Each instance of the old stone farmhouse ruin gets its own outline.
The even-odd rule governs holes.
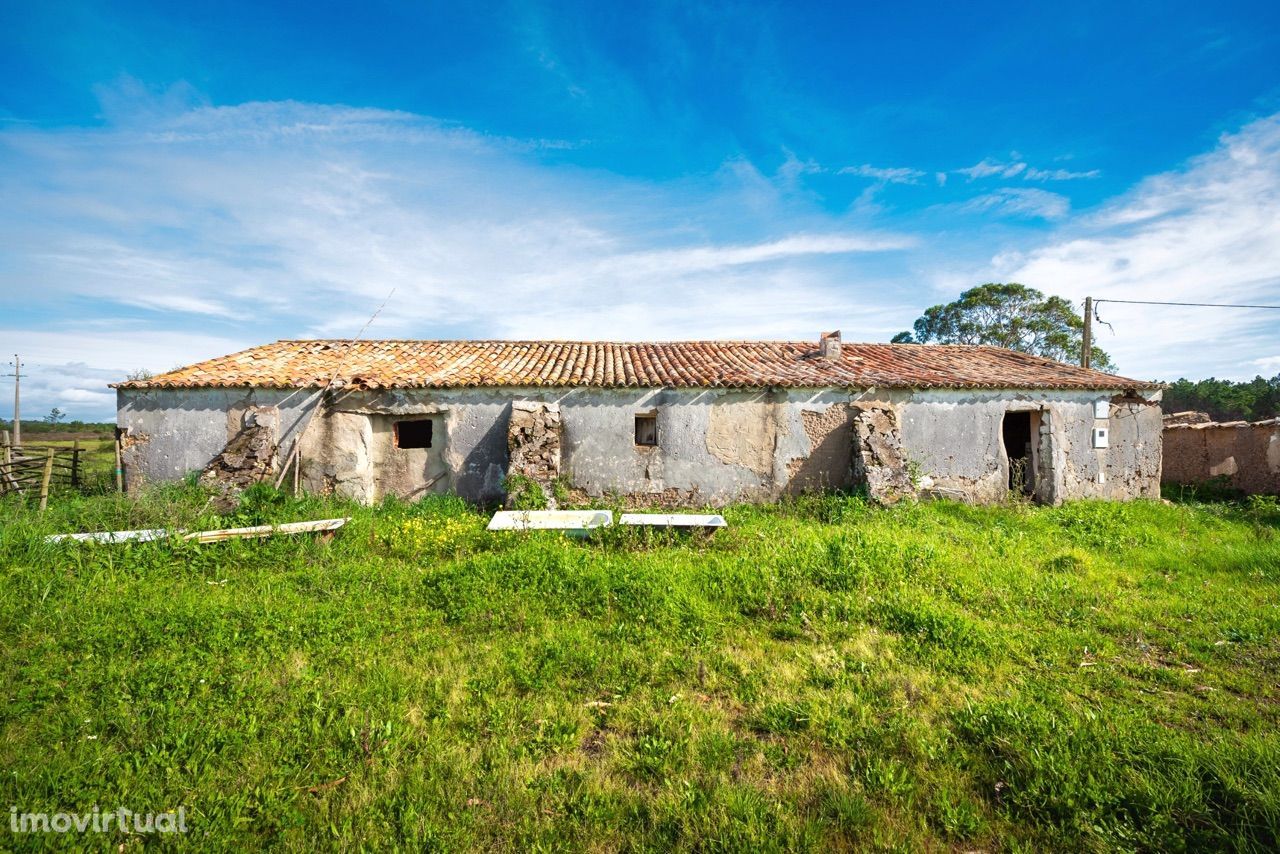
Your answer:
[[[197,472],[242,482],[272,477],[296,447],[302,487],[373,502],[388,494],[413,499],[428,493],[453,492],[476,502],[500,502],[512,474],[583,496],[617,495],[632,503],[693,505],[772,500],[787,494],[863,486],[881,502],[918,495],[994,503],[1020,491],[1045,504],[1086,497],[1123,499],[1159,495],[1161,468],[1160,386],[984,346],[848,344],[833,332],[813,342],[727,341],[640,343],[532,341],[279,341],[146,379],[118,383],[118,424],[124,431],[126,477],[131,489]]]

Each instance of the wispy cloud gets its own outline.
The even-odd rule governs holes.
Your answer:
[[[0,127],[0,324],[0,337],[32,363],[29,412],[58,407],[107,416],[112,398],[103,385],[135,368],[161,369],[280,337],[351,335],[393,286],[397,293],[369,334],[407,337],[792,338],[843,325],[865,340],[886,339],[931,303],[984,280],[1013,279],[1064,296],[1275,302],[1280,291],[1280,118],[1255,121],[1182,169],[1156,176],[1096,210],[1074,211],[1067,195],[1025,183],[1090,178],[1090,171],[1036,170],[1015,154],[1010,162],[986,160],[959,174],[988,182],[978,189],[943,172],[866,163],[841,170],[877,188],[916,184],[915,194],[978,196],[911,215],[863,204],[834,211],[802,177],[831,170],[790,151],[779,169],[764,170],[740,156],[711,174],[658,182],[559,165],[542,153],[551,143],[492,137],[408,113],[290,102],[211,106],[184,89],[151,102],[128,92],[111,106],[112,121],[102,128],[53,130],[17,124]],[[1275,352],[1274,320],[1238,313],[1161,314],[1103,304],[1120,335],[1105,343],[1127,371],[1166,378],[1181,373],[1244,374],[1260,369]],[[922,293],[920,282],[947,282],[946,293]],[[1192,364],[1187,342],[1203,342]]]
[[[868,164],[857,166],[849,166],[841,168],[837,173],[844,175],[854,175],[868,178],[885,183],[906,184],[916,184],[927,174],[922,170],[906,167],[875,167]]]
[[[715,175],[662,185],[543,163],[517,141],[491,138],[403,113],[292,103],[215,107],[170,99],[153,108],[112,107],[120,122],[102,129],[54,131],[17,127],[0,131],[0,180],[7,202],[0,214],[0,310],[10,318],[41,317],[39,336],[11,329],[16,346],[41,349],[43,365],[82,362],[105,374],[74,374],[95,384],[31,386],[33,408],[59,401],[102,402],[105,382],[139,366],[159,370],[223,350],[287,335],[350,335],[393,286],[397,293],[370,334],[429,337],[808,337],[846,317],[876,318],[874,258],[912,245],[914,239],[831,214],[788,186],[788,174],[764,175],[747,163],[731,164]],[[88,315],[120,321],[114,347],[84,337],[77,323],[60,330],[55,307],[69,304]],[[164,334],[173,349],[145,348],[138,343]]]
[[[1029,166],[1023,175],[1026,180],[1033,181],[1065,181],[1096,178],[1101,175],[1101,171],[1097,169],[1082,171],[1073,171],[1062,169],[1040,169]]]
[[[1057,220],[1067,216],[1070,210],[1070,201],[1067,197],[1040,189],[1038,188],[999,188],[990,193],[972,199],[959,206],[961,210],[968,212],[977,212],[1008,216],[1038,218],[1048,220]]]
[[[1018,178],[1028,181],[1044,182],[1053,181],[1066,181],[1097,178],[1102,174],[1098,169],[1079,171],[1073,171],[1060,168],[1052,169],[1037,168],[1021,160],[1006,162],[989,159],[985,159],[979,163],[969,167],[953,170],[957,174],[966,175],[970,181],[995,177],[1007,179]]]
[[[1268,376],[1280,374],[1280,355],[1276,355],[1253,360],[1250,364],[1257,368],[1260,372]]]
[[[40,330],[10,326],[0,328],[0,340],[22,355],[24,364],[22,389],[24,419],[39,419],[56,406],[74,417],[93,419],[111,419],[116,395],[107,386],[135,369],[165,370],[191,361],[237,351],[257,342],[247,338],[212,336],[193,331],[179,332],[152,330],[118,319],[107,329],[91,320],[78,319],[64,329]]]
[[[1013,178],[1027,168],[1027,164],[1022,162],[1004,163],[986,159],[972,166],[953,170],[958,174],[964,175],[973,180],[996,176],[1004,178]]]

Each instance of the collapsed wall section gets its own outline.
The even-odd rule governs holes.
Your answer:
[[[509,484],[524,479],[540,487],[550,506],[555,507],[554,485],[561,473],[561,412],[558,404],[534,401],[514,401],[511,406],[511,412],[507,433],[508,456],[507,479]],[[508,504],[513,500],[513,492],[508,490]]]
[[[883,504],[893,504],[916,495],[916,486],[913,482],[908,457],[904,449],[897,411],[891,404],[880,402],[858,402],[853,405],[852,434],[852,452],[854,476],[858,482],[864,484],[871,499]]]
[[[224,508],[230,506],[239,492],[265,479],[276,471],[277,439],[280,418],[278,409],[274,406],[247,405],[239,410],[239,426],[223,448],[204,468],[199,481],[215,490],[219,498],[219,505]]]

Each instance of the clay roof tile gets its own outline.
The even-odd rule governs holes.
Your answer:
[[[477,386],[650,387],[819,387],[1085,389],[1114,390],[1160,388],[1160,383],[1129,379],[996,347],[951,345],[843,344],[839,358],[822,358],[812,342],[760,341],[627,342],[374,340],[355,343],[318,340],[283,340],[174,370],[148,379],[118,383],[119,388],[248,387],[323,387],[336,373],[335,385],[361,385],[371,388],[441,388]]]

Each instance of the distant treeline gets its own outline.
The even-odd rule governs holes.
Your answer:
[[[31,421],[23,418],[21,430],[24,436],[49,433],[72,433],[87,432],[110,433],[114,431],[115,424],[107,422],[86,422],[78,420],[53,423],[46,421]],[[0,429],[12,432],[13,424],[11,420],[0,420]]]
[[[1165,413],[1193,410],[1207,412],[1214,420],[1223,421],[1245,420],[1252,421],[1268,419],[1280,415],[1280,373],[1269,379],[1259,376],[1250,381],[1236,382],[1213,378],[1197,381],[1182,378],[1173,383],[1164,392],[1162,408]]]

